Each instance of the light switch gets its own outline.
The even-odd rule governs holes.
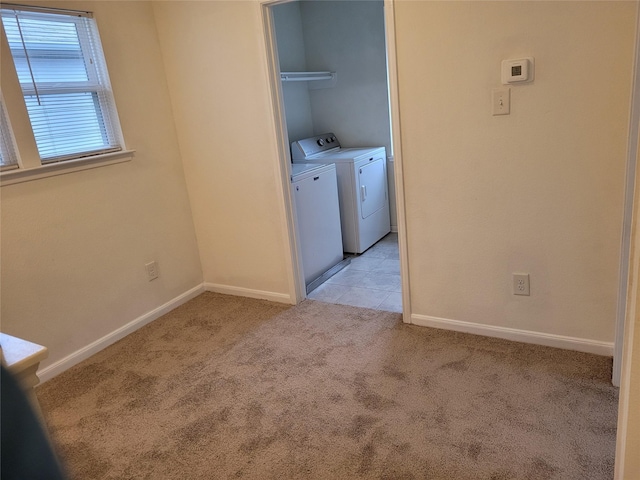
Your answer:
[[[510,114],[510,88],[506,87],[501,88],[497,88],[492,90],[492,113],[495,117],[495,115],[506,115]]]

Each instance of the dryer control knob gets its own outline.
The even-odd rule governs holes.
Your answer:
[[[317,144],[322,147],[322,145],[323,147],[325,143],[323,139],[318,139]]]

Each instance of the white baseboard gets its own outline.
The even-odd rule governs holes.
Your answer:
[[[515,341],[589,353],[605,356],[613,356],[614,346],[613,342],[603,342],[594,340],[550,334],[497,326],[485,325],[462,321],[422,315],[411,314],[411,323],[416,325],[443,329]]]
[[[280,303],[295,304],[290,295],[286,294],[257,290],[218,284],[204,282],[204,290],[212,292],[237,296],[241,296],[251,298],[267,300]]]
[[[394,233],[398,233],[398,227],[393,225],[391,225],[390,230],[390,232]]]
[[[38,371],[38,376],[41,382],[45,382],[68,369],[102,350],[112,344],[147,324],[183,304],[204,292],[202,283],[157,308],[137,318],[123,326],[97,340],[62,359]]]

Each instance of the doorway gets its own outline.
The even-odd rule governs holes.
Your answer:
[[[394,136],[399,132],[392,128],[394,99],[390,83],[395,77],[393,58],[395,45],[390,46],[389,5],[382,1],[360,2],[284,0],[264,3],[263,9],[272,79],[272,89],[280,148],[281,165],[293,255],[292,263],[297,302],[305,298],[406,313],[408,307],[406,270],[403,226],[401,222],[403,205],[398,199],[402,186],[397,174],[400,166]],[[343,147],[385,147],[391,231],[363,253],[355,255],[347,253],[348,265],[309,293],[305,284],[296,221],[296,207],[290,189],[291,142],[329,132],[336,134]],[[319,80],[283,81],[285,72],[326,72],[332,77],[320,76]]]

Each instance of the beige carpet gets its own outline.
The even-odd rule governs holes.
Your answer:
[[[613,475],[618,391],[610,385],[611,359],[402,324],[400,314],[307,301],[295,307],[207,292],[38,388],[40,402],[59,452],[72,479],[355,479],[611,479]]]

